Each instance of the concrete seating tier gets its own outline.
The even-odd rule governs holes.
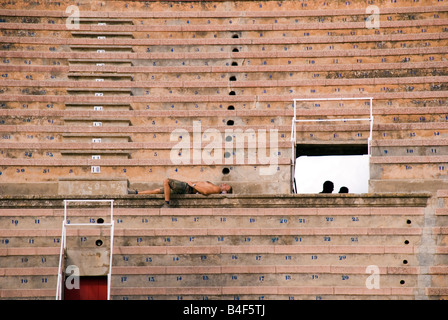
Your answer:
[[[367,194],[363,196],[349,195],[319,195],[279,197],[269,196],[211,196],[205,200],[203,196],[176,196],[176,208],[160,209],[156,207],[163,199],[159,196],[123,196],[114,198],[117,206],[114,211],[115,232],[112,289],[112,299],[364,299],[377,298],[394,299],[415,299],[424,296],[435,298],[443,296],[441,275],[446,274],[446,268],[437,264],[427,270],[421,261],[428,248],[426,233],[440,238],[431,247],[438,259],[442,257],[444,232],[438,223],[429,228],[426,221],[428,194]],[[0,264],[2,286],[1,298],[54,299],[60,240],[60,226],[63,216],[62,197],[35,197],[17,196],[1,198],[0,223],[2,232],[0,252],[3,257]],[[69,229],[68,234],[68,246],[72,248],[95,248],[98,238],[107,243],[110,234],[100,229]],[[70,223],[84,222],[95,224],[101,219],[108,220],[106,208],[88,206],[69,209]],[[366,279],[370,274],[365,268],[370,265],[377,265],[382,285],[379,289],[366,289]],[[435,217],[444,219],[444,205],[435,211]],[[435,283],[422,288],[425,277],[431,277]],[[436,202],[442,204],[445,193],[439,192]],[[193,209],[200,202],[203,208]],[[93,197],[80,197],[89,200]]]
[[[378,3],[380,28],[369,27],[367,2],[269,1],[77,1],[76,8],[80,10],[79,28],[68,27],[71,1],[43,2],[13,0],[0,6],[0,138],[0,299],[55,299],[64,198],[90,199],[114,198],[116,206],[111,295],[117,299],[448,299],[447,282],[447,136],[447,90],[448,6],[433,0],[401,0]],[[367,144],[371,129],[366,121],[299,123],[295,132],[296,141],[291,141],[293,99],[360,98],[373,97],[369,193],[361,195],[291,195],[295,147],[314,145],[348,148]],[[192,195],[173,197],[170,210],[162,208],[163,196],[126,195],[128,187],[140,190],[160,187],[166,176],[183,180],[207,180],[232,184],[235,194],[210,196]],[[370,114],[368,101],[314,101],[297,103],[298,120],[364,118]],[[222,148],[214,150],[224,162],[211,164],[201,159],[192,163],[174,163],[171,152],[181,139],[192,138],[190,147],[181,152],[207,151],[206,129],[218,130]],[[104,229],[70,230],[67,243],[75,250],[102,253],[111,235]],[[71,221],[96,224],[107,215],[90,206],[72,211]],[[368,289],[369,265],[378,267],[380,289]],[[248,134],[243,146],[235,146],[237,130]],[[194,125],[201,125],[202,141],[194,145]],[[249,138],[266,144],[266,155],[261,155]],[[259,174],[270,165],[265,158],[275,159],[272,175]],[[274,131],[279,144],[272,146],[274,138],[262,132]]]

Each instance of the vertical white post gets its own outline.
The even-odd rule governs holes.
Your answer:
[[[344,121],[342,122],[351,121],[369,121],[370,128],[369,129],[369,136],[367,140],[368,148],[368,156],[371,157],[371,148],[373,132],[373,120],[374,122],[373,113],[373,97],[363,97],[359,98],[331,98],[301,99],[293,99],[294,105],[294,109],[292,122],[291,129],[291,141],[292,145],[291,150],[292,163],[295,164],[295,156],[294,147],[296,143],[296,122],[321,122]],[[343,101],[346,100],[369,100],[370,104],[369,105],[370,108],[369,113],[369,118],[362,118],[356,119],[352,118],[346,119],[331,119],[297,120],[297,101]]]
[[[114,225],[113,210],[113,206],[114,200],[110,200],[111,209],[110,216],[110,222],[111,226],[110,231],[110,260],[108,277],[107,290],[107,300],[110,300],[111,284],[112,262],[113,264],[113,253],[114,233]]]
[[[294,181],[295,175],[295,171],[296,153],[295,149],[296,141],[296,111],[297,103],[295,98],[293,101],[293,117],[292,121],[291,138],[291,163],[292,167],[291,178],[291,185],[294,192],[295,185]]]
[[[62,224],[61,246],[58,272],[58,276],[56,296],[56,300],[61,300],[62,296],[62,292],[64,285],[64,280],[62,276],[64,271],[62,270],[63,264],[63,257],[65,252],[67,248],[66,233],[66,227],[69,226],[79,227],[81,226],[90,227],[95,226],[90,223],[81,223],[67,224],[67,202],[110,202],[110,224],[104,224],[110,226],[110,261],[109,269],[107,277],[107,300],[110,300],[110,294],[111,278],[113,258],[114,227],[113,210],[113,206],[114,200],[64,200],[64,218]]]
[[[371,146],[373,135],[373,120],[374,122],[373,115],[373,98],[370,98],[370,133],[368,141],[368,152],[369,158],[371,155]]]

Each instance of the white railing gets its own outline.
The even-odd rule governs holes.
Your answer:
[[[113,210],[113,206],[114,200],[64,200],[64,218],[62,224],[62,229],[61,242],[59,262],[58,275],[56,294],[56,300],[61,300],[64,286],[64,256],[67,249],[67,243],[66,239],[67,231],[67,227],[110,227],[110,246],[109,269],[107,277],[107,299],[110,300],[111,276],[113,257],[114,228]],[[68,222],[67,217],[67,204],[71,202],[110,202],[110,222],[98,224],[99,223],[72,223]]]
[[[292,179],[291,184],[295,187],[294,178],[296,155],[295,149],[296,143],[296,137],[297,123],[312,122],[340,122],[363,121],[369,121],[370,125],[369,134],[367,141],[368,148],[368,152],[369,158],[371,155],[371,147],[373,127],[373,97],[365,97],[361,98],[315,98],[293,99],[294,104],[293,107],[294,111],[293,116],[291,130],[291,141],[292,145],[291,147]],[[326,119],[297,119],[297,102],[322,101],[349,101],[352,100],[369,100],[369,108],[370,110],[368,118],[348,118]]]

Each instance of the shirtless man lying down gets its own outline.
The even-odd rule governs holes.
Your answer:
[[[190,182],[191,181],[185,182],[168,178],[163,181],[163,187],[155,189],[142,191],[132,190],[128,190],[129,194],[165,194],[165,203],[162,207],[170,207],[170,197],[171,193],[176,194],[194,194],[199,193],[204,195],[226,193],[232,193],[232,187],[224,183],[220,185],[216,185],[208,181]]]

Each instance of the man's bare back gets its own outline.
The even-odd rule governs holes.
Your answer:
[[[204,195],[214,194],[218,194],[222,192],[222,187],[217,185],[215,185],[208,181],[200,181],[196,182],[186,182],[198,192]]]

